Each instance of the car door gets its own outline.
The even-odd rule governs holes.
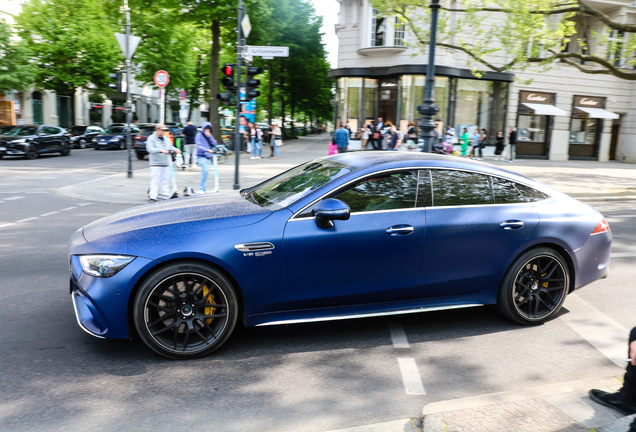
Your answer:
[[[46,132],[49,130],[47,126],[41,126],[37,129],[35,141],[37,144],[37,148],[39,153],[43,153],[49,151],[50,141],[50,132]]]
[[[457,170],[431,169],[429,181],[432,186],[432,206],[427,208],[427,234],[424,249],[421,274],[422,283],[428,297],[474,294],[486,290],[494,283],[508,261],[523,244],[540,220],[532,204],[525,200],[512,181],[479,173]],[[420,174],[420,179],[425,179],[424,175]]]
[[[345,221],[334,221],[334,226],[328,229],[318,228],[311,212],[312,206],[302,211],[286,224],[283,241],[282,280],[287,308],[303,309],[397,301],[422,297],[419,285],[419,276],[422,250],[426,227],[425,209],[416,207],[417,191],[417,171],[396,170],[379,174],[369,175],[322,198],[330,197],[339,199],[348,204],[351,210],[351,218]]]

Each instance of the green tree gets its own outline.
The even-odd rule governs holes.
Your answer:
[[[0,18],[0,93],[15,90],[23,90],[33,84],[34,80],[35,66],[29,62],[29,53],[25,42],[17,39],[9,24]]]
[[[619,23],[580,0],[569,2],[557,0],[459,0],[454,7],[443,6],[440,10],[437,46],[466,53],[474,73],[479,76],[482,70],[501,72],[513,69],[520,71],[533,66],[548,66],[556,61],[563,61],[586,73],[613,75],[623,79],[636,80],[636,73],[619,66],[611,58],[611,53],[619,51],[625,56],[624,65],[636,65],[636,38],[633,34],[618,42],[609,39],[611,30],[628,33],[636,33],[636,25]],[[398,17],[416,38],[413,45],[426,52],[429,43],[430,9],[419,0],[372,0],[373,6],[383,15]],[[601,35],[590,30],[587,21],[600,20],[607,28]],[[482,25],[490,17],[497,19],[496,24]],[[574,42],[580,48],[575,51],[568,49],[568,44]],[[507,59],[502,63],[492,60],[498,56]]]
[[[29,49],[32,64],[35,65],[35,81],[39,87],[55,91],[59,94],[70,95],[79,87],[94,88],[98,91],[107,91],[110,80],[107,75],[124,59],[113,35],[115,28],[105,12],[102,0],[33,0],[26,3],[17,18],[19,35]]]

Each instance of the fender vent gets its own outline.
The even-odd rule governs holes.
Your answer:
[[[248,252],[261,251],[270,250],[274,249],[274,244],[267,242],[253,242],[255,243],[238,244],[233,247],[242,252]]]

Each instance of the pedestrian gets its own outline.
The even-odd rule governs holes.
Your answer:
[[[485,147],[488,135],[487,132],[486,128],[482,128],[481,131],[481,138],[479,142],[479,156],[478,160],[483,160],[483,150]]]
[[[250,138],[251,147],[254,155],[249,158],[251,159],[262,159],[261,155],[262,153],[262,131],[253,123],[251,121],[248,125],[248,131]]]
[[[370,133],[369,125],[365,124],[359,131],[360,134],[361,148],[362,151],[366,151],[368,142],[369,141]]]
[[[247,120],[244,115],[240,115],[239,120],[239,125],[240,147],[240,153],[250,153],[249,145],[249,135],[247,129]]]
[[[382,143],[384,138],[382,134],[384,126],[384,122],[382,117],[378,117],[378,119],[377,123],[374,127],[375,131],[373,137],[375,142],[374,143],[374,148],[377,150],[382,150]]]
[[[618,392],[612,393],[606,392],[599,389],[590,389],[589,394],[590,398],[595,402],[614,409],[626,415],[636,414],[636,327],[630,331],[628,350],[629,361],[627,364],[622,387]],[[636,432],[636,419],[631,423],[630,428],[627,432]]]
[[[467,148],[469,144],[469,135],[466,127],[462,129],[462,134],[460,138],[461,142],[461,153],[463,157],[466,157],[467,149]]]
[[[472,146],[470,156],[471,160],[472,159],[476,156],[476,151],[479,147],[479,143],[481,139],[481,134],[479,130],[480,129],[475,129],[475,131],[472,137]]]
[[[272,123],[271,128],[271,132],[269,132],[271,136],[271,153],[269,158],[275,159],[279,159],[279,152],[277,142],[282,140],[282,133],[280,128],[276,123]]]
[[[341,126],[341,128],[337,130],[334,134],[333,142],[337,145],[337,149],[338,153],[343,153],[347,152],[348,147],[349,143],[349,132],[345,126]]]
[[[402,141],[398,132],[395,126],[391,125],[389,129],[389,133],[387,141],[388,151],[397,151],[401,145],[401,141]]]
[[[515,147],[517,140],[517,132],[514,127],[511,126],[509,130],[509,134],[508,139],[510,147],[510,155],[509,162],[512,162],[513,158],[514,145]]]
[[[196,127],[191,120],[187,120],[187,126],[183,129],[183,133],[185,137],[185,147],[186,151],[184,159],[184,165],[188,165],[190,168],[196,164],[196,147],[195,138],[198,132]]]
[[[214,151],[213,149],[218,145],[213,135],[213,129],[210,122],[204,122],[201,127],[202,130],[196,135],[195,139],[197,151],[197,159],[198,163],[201,168],[201,174],[197,194],[206,194],[206,183],[211,164],[211,160],[213,156]]]
[[[381,149],[387,149],[388,147],[388,143],[391,133],[391,128],[393,125],[391,121],[388,121],[384,123],[384,127],[382,133],[383,136]]]
[[[498,130],[496,138],[496,148],[495,152],[496,158],[495,156],[494,160],[503,160],[505,159],[501,156],[503,151],[505,147],[503,132]]]
[[[447,153],[452,154],[453,150],[453,141],[455,134],[455,130],[452,126],[448,125],[446,125],[445,135],[444,142],[444,149]]]
[[[149,162],[151,175],[149,201],[154,202],[158,200],[159,189],[161,189],[161,195],[168,199],[170,195],[169,180],[169,168],[171,156],[169,152],[181,153],[180,149],[176,149],[164,134],[169,130],[164,124],[157,124],[154,131],[148,138],[146,142],[146,149],[149,155]]]
[[[410,121],[408,125],[407,136],[407,148],[412,149],[416,147],[418,138],[416,125],[414,121]]]

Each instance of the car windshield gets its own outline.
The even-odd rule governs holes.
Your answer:
[[[155,128],[142,128],[139,133],[138,135],[144,136],[148,136],[152,134],[154,132]]]
[[[106,129],[105,133],[110,134],[119,134],[124,132],[124,127],[122,126],[111,126]]]
[[[245,192],[243,196],[248,200],[262,207],[272,210],[283,208],[293,203],[330,182],[353,171],[353,167],[330,160],[316,160],[298,166],[271,179]]]
[[[79,135],[84,133],[86,129],[86,126],[73,126],[73,127],[66,129],[73,135]]]
[[[12,135],[16,136],[27,135],[32,135],[36,134],[37,130],[37,127],[31,126],[17,126],[5,132],[6,135]]]

